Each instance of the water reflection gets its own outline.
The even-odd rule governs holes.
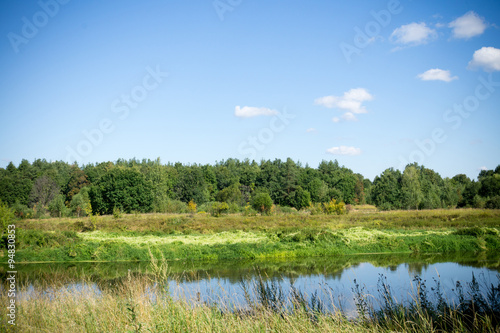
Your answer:
[[[341,256],[333,258],[311,258],[254,261],[248,260],[209,262],[169,262],[170,279],[167,286],[152,285],[144,297],[151,297],[155,288],[168,288],[173,298],[183,298],[197,302],[237,305],[243,305],[249,300],[245,298],[243,286],[255,286],[260,280],[275,283],[286,293],[291,293],[294,288],[309,297],[316,293],[331,311],[335,307],[344,309],[347,313],[352,312],[354,308],[352,289],[356,283],[365,287],[367,293],[375,295],[377,291],[377,284],[381,275],[385,277],[395,297],[404,300],[415,286],[412,279],[417,275],[431,287],[439,280],[446,296],[453,300],[456,283],[470,281],[473,273],[476,277],[481,276],[485,283],[495,283],[500,269],[500,254],[482,254],[477,255],[454,254],[450,255],[375,255]],[[57,298],[57,294],[84,294],[90,297],[99,297],[103,290],[113,290],[123,280],[135,275],[143,275],[151,272],[148,263],[142,262],[136,263],[121,263],[34,264],[18,265],[18,283],[22,291],[18,296],[22,299],[37,297]],[[5,281],[7,268],[3,265],[0,269],[0,281]],[[252,293],[251,298],[255,299],[256,295]]]

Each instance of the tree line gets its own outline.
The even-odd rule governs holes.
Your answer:
[[[256,161],[232,159],[224,160],[211,165],[171,163],[163,164],[158,160],[144,159],[140,161],[136,159],[90,164],[80,166],[60,161],[49,162],[44,159],[38,159],[31,163],[25,159],[16,167],[12,162],[5,168],[0,168],[0,200],[12,208],[18,217],[40,217],[46,215],[59,216],[97,214],[111,214],[115,211],[129,212],[189,212],[193,204],[200,210],[208,211],[216,203],[223,203],[226,211],[238,212],[248,208],[248,204],[259,202],[252,207],[257,209],[262,202],[273,204],[284,209],[304,209],[332,202],[341,202],[349,205],[372,204],[383,210],[398,209],[427,209],[465,207],[488,208],[500,209],[500,165],[494,170],[484,170],[479,173],[477,180],[472,180],[463,174],[443,179],[437,172],[414,163],[407,165],[403,172],[389,168],[372,181],[334,161],[322,161],[316,169],[288,158],[285,162],[279,159]]]

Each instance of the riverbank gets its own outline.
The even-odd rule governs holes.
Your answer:
[[[17,300],[16,330],[10,330],[5,311],[0,313],[0,326],[9,331],[37,332],[41,331],[82,332],[313,332],[497,332],[499,327],[499,296],[500,280],[475,279],[472,274],[472,281],[457,285],[458,304],[444,296],[444,290],[441,285],[415,277],[413,281],[416,285],[408,295],[403,295],[381,274],[378,281],[378,293],[371,294],[354,279],[352,287],[355,309],[346,312],[334,290],[324,286],[321,292],[327,296],[319,299],[316,292],[311,294],[263,274],[252,280],[241,279],[241,286],[245,291],[244,302],[238,303],[227,290],[219,290],[221,297],[190,297],[188,293],[177,293],[171,289],[178,281],[174,279],[174,285],[167,282],[172,280],[167,262],[152,259],[148,274],[129,273],[122,278],[111,280],[97,286],[93,281],[93,275],[87,275],[70,283],[57,276],[51,276],[50,280],[40,279],[19,285],[20,296]],[[1,304],[7,304],[8,299],[6,293],[0,296]],[[184,295],[179,298],[173,295]]]
[[[37,220],[21,220],[16,222],[16,262],[143,261],[149,260],[150,254],[170,260],[203,260],[283,258],[365,253],[439,253],[496,251],[500,249],[500,210],[481,210],[477,209],[379,212],[365,209],[339,216],[325,215],[308,215],[299,213],[265,216],[252,216],[232,215],[214,217],[203,214],[132,214],[119,217],[101,216],[94,218],[72,218]],[[0,256],[1,263],[7,261],[6,251],[3,247]]]

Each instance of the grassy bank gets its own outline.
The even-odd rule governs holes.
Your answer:
[[[25,285],[20,286],[21,293],[31,290],[28,298],[20,298],[17,303],[16,330],[10,331],[27,332],[245,332],[462,332],[498,332],[500,311],[500,279],[484,289],[486,296],[477,292],[481,282],[474,279],[456,289],[459,303],[455,304],[442,297],[441,287],[431,288],[426,286],[424,281],[416,280],[418,288],[406,300],[396,301],[392,296],[393,292],[382,276],[379,281],[379,295],[366,295],[362,286],[354,285],[353,289],[356,308],[356,317],[347,316],[342,309],[335,306],[334,295],[330,297],[332,303],[318,302],[313,295],[306,295],[297,289],[285,290],[273,280],[260,278],[254,284],[242,286],[256,297],[246,297],[246,304],[235,304],[228,298],[223,297],[206,302],[194,299],[173,299],[165,283],[169,277],[164,263],[155,263],[148,274],[131,274],[106,288],[95,289],[90,282],[78,282],[79,288],[68,288],[66,283],[53,278],[49,284]],[[12,328],[7,325],[6,311],[0,313],[0,327],[7,332]],[[0,301],[5,305],[8,300],[6,294],[1,294]]]
[[[500,211],[471,209],[463,210],[400,211],[378,212],[368,209],[362,209],[342,216],[308,215],[299,213],[267,216],[253,216],[231,215],[219,217],[213,217],[203,214],[185,215],[154,214],[128,215],[118,218],[110,216],[100,216],[94,221],[87,219],[67,219],[21,220],[16,223],[16,262],[65,261],[90,261],[149,260],[149,250],[170,260],[225,259],[245,258],[249,259],[291,257],[324,256],[363,253],[392,253],[403,252],[420,253],[477,252],[500,249]],[[7,261],[6,252],[3,247],[1,261]]]

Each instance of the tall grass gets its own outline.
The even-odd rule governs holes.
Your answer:
[[[354,296],[357,307],[356,317],[348,316],[330,297],[332,304],[325,304],[316,294],[306,295],[292,286],[289,291],[284,290],[278,279],[268,279],[262,275],[252,283],[242,282],[242,287],[246,292],[246,304],[233,304],[230,295],[210,302],[186,298],[174,299],[166,286],[169,279],[167,261],[154,259],[147,274],[130,273],[125,278],[115,281],[107,287],[95,288],[90,279],[71,288],[56,279],[49,282],[42,282],[37,286],[25,285],[20,286],[22,292],[31,291],[30,297],[18,299],[17,332],[242,332],[465,332],[498,332],[500,328],[500,275],[495,283],[483,284],[473,275],[471,283],[457,284],[455,291],[458,302],[453,302],[444,297],[439,283],[430,289],[423,280],[416,277],[414,290],[405,302],[396,300],[384,276],[380,276],[378,286],[378,296],[367,295],[363,287],[358,284],[353,285]],[[2,331],[9,331],[3,310],[0,314]],[[3,292],[0,298],[1,304],[7,304],[7,295]]]

